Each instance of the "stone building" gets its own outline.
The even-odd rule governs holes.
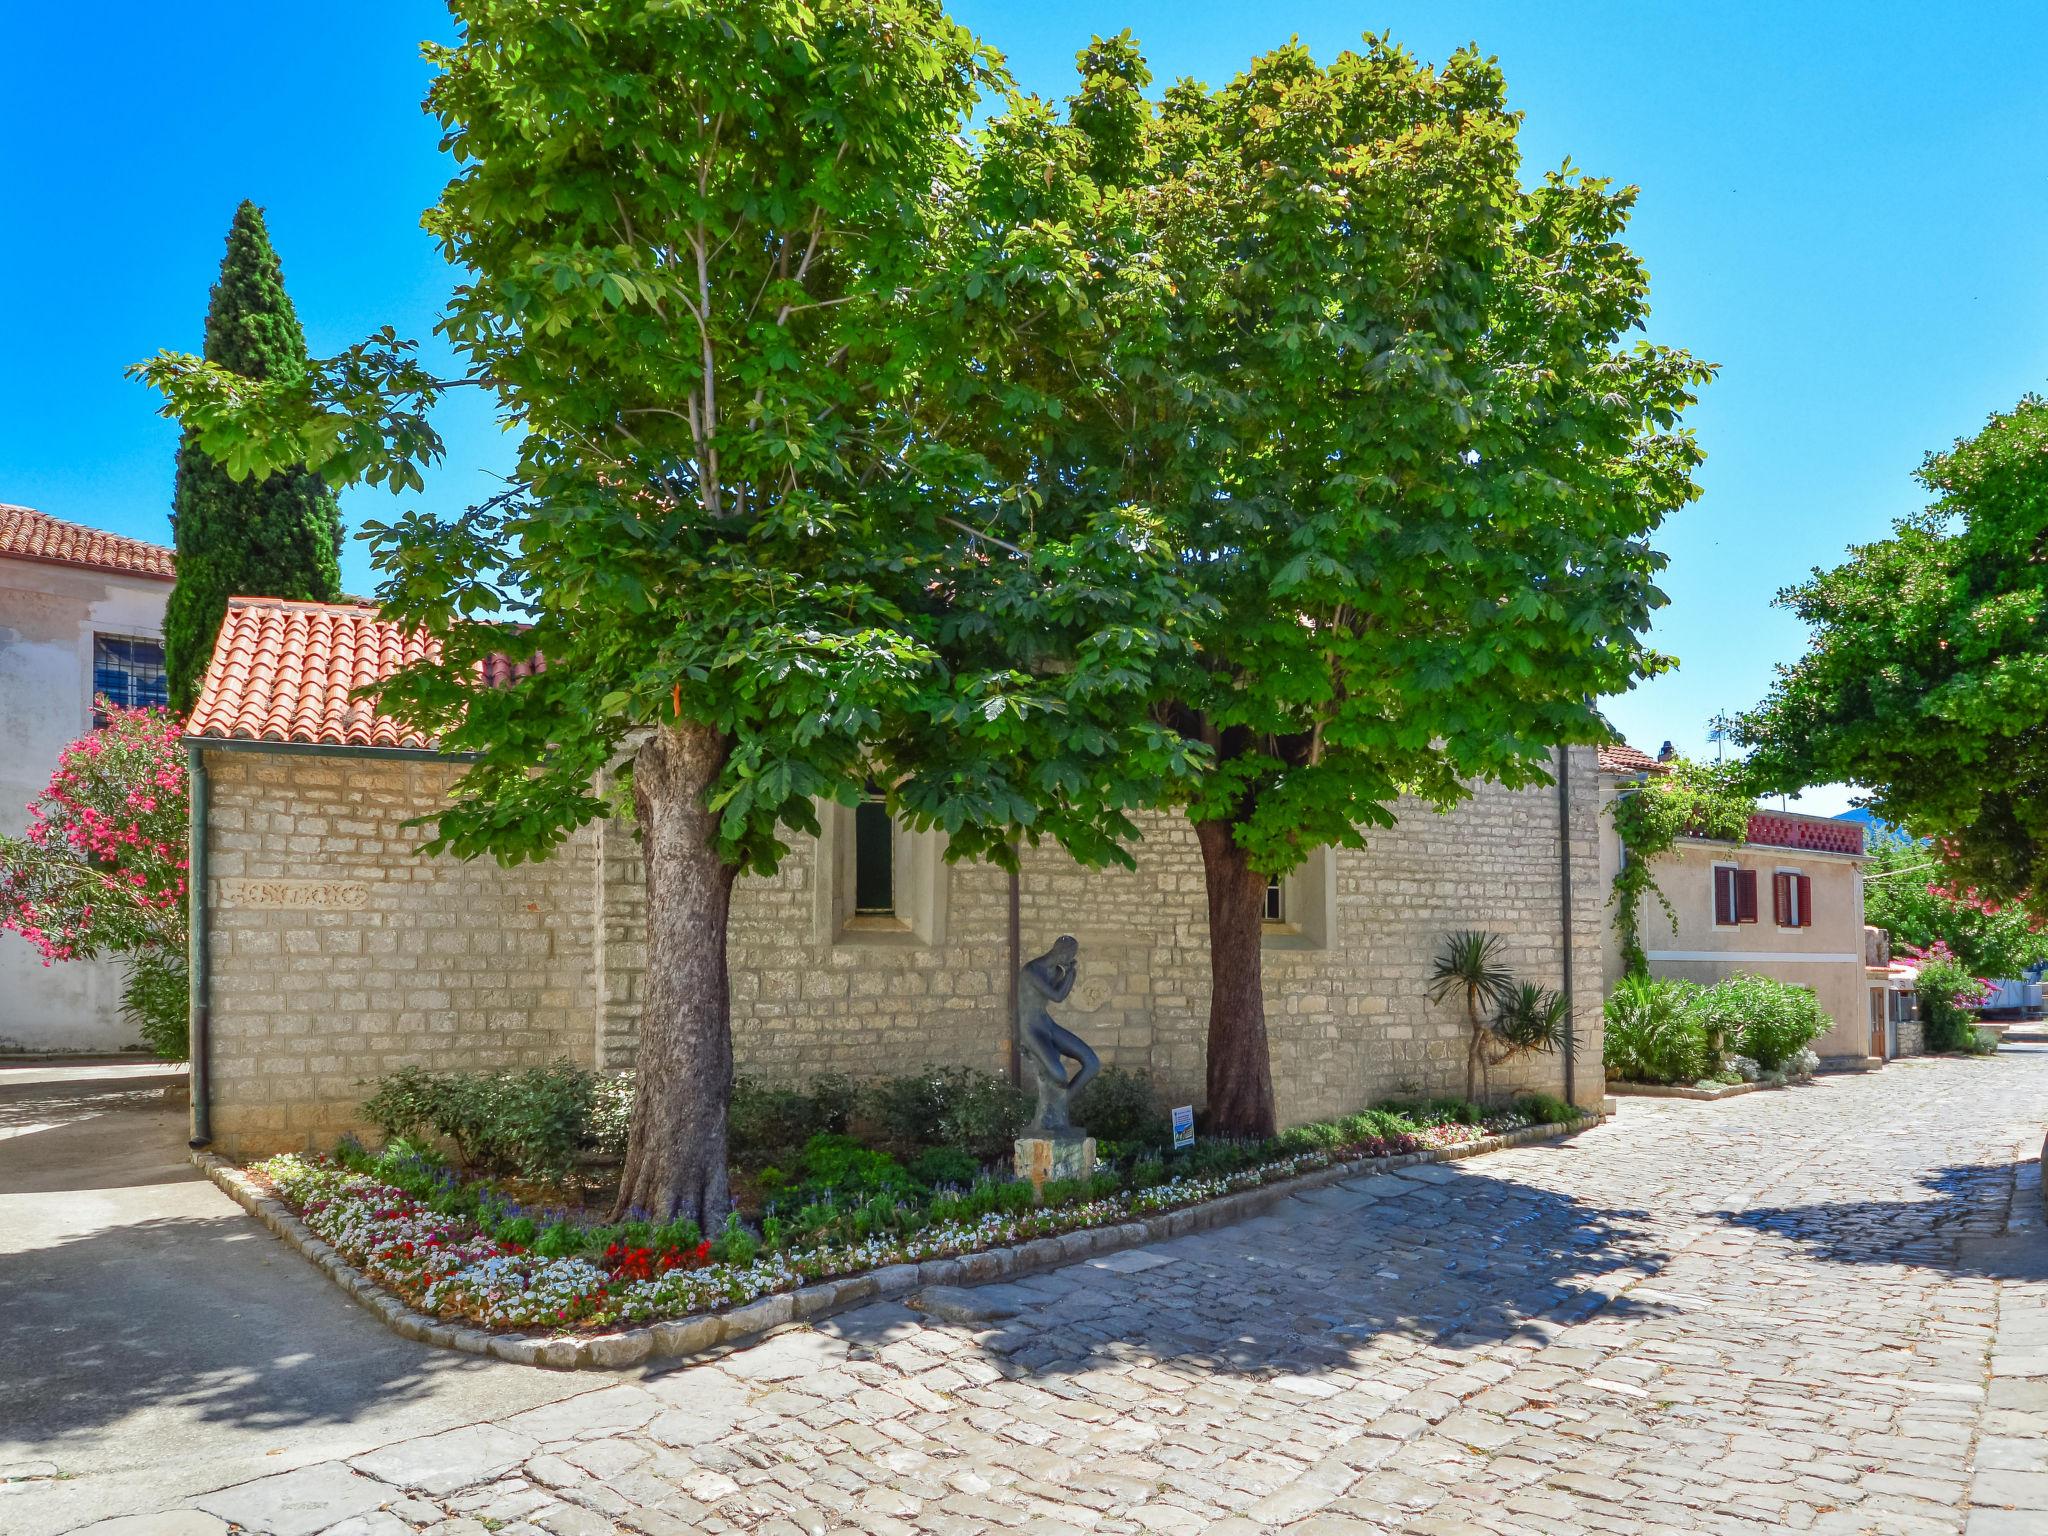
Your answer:
[[[1688,837],[1656,861],[1653,874],[1676,916],[1675,924],[1652,895],[1645,898],[1638,925],[1653,975],[1709,983],[1743,972],[1810,987],[1834,1025],[1813,1047],[1826,1068],[1855,1069],[1881,1065],[1888,1054],[1886,1004],[1866,965],[1863,882],[1864,828],[1858,823],[1786,812],[1759,811],[1750,817],[1745,842]],[[1599,748],[1600,864],[1603,889],[1610,888],[1624,855],[1607,809],[1614,799],[1664,771],[1662,763],[1631,747]],[[1619,944],[1609,922],[1604,933],[1604,981],[1610,987],[1624,972]]]
[[[348,693],[396,668],[422,644],[363,608],[239,598],[231,605],[187,739],[195,769],[196,934],[195,1007],[206,1011],[203,1101],[214,1143],[233,1155],[323,1142],[356,1125],[355,1107],[374,1079],[410,1061],[441,1069],[507,1066],[564,1056],[608,1069],[632,1064],[645,954],[639,857],[630,822],[605,820],[574,835],[549,861],[510,868],[415,853],[422,832],[405,824],[439,805],[463,766]],[[1416,805],[1364,852],[1324,851],[1270,892],[1264,973],[1279,1113],[1290,1123],[1354,1109],[1393,1094],[1463,1091],[1465,1025],[1460,1007],[1424,998],[1430,959],[1452,929],[1498,931],[1517,977],[1563,987],[1568,930],[1578,1038],[1574,1096],[1600,1101],[1601,906],[1593,751],[1572,751],[1566,790],[1484,788],[1447,816]],[[738,1070],[790,1082],[824,1071],[906,1072],[928,1062],[1003,1070],[1008,1063],[1009,877],[989,866],[946,864],[941,836],[893,826],[881,805],[823,807],[823,835],[798,839],[778,874],[738,884],[728,941]],[[1018,883],[1023,957],[1068,931],[1081,940],[1082,981],[1060,1013],[1112,1063],[1151,1073],[1183,1103],[1200,1094],[1209,989],[1203,878],[1195,841],[1182,818],[1149,818],[1136,872],[1084,870],[1051,849],[1028,853]],[[1492,1088],[1564,1091],[1566,1061],[1534,1055],[1495,1070]]]
[[[0,831],[17,836],[27,828],[27,803],[47,786],[63,747],[92,730],[98,695],[131,708],[165,702],[162,623],[174,576],[172,551],[156,545],[59,520],[27,507],[0,504]],[[0,933],[0,1052],[101,1052],[137,1045],[137,1032],[119,1013],[125,970],[114,958],[46,965],[37,951],[16,933]]]

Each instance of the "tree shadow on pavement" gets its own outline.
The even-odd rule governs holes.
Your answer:
[[[1914,1199],[1838,1201],[1789,1206],[1763,1206],[1714,1212],[1717,1221],[1790,1240],[1822,1260],[1845,1265],[1915,1265],[1953,1272],[2016,1279],[2048,1278],[2042,1267],[2048,1252],[2040,1243],[2006,1235],[2007,1214],[2013,1195],[2013,1168],[2008,1164],[1951,1166],[1926,1173],[1915,1181],[1930,1197]],[[2020,1197],[2039,1199],[2038,1191]]]
[[[1007,1316],[965,1321],[981,1351],[1033,1376],[1078,1372],[1103,1359],[1138,1360],[1227,1374],[1303,1376],[1430,1352],[1442,1360],[1507,1342],[1539,1345],[1599,1310],[1622,1317],[1663,1311],[1619,1294],[1664,1266],[1670,1256],[1644,1211],[1607,1207],[1501,1177],[1444,1165],[1303,1192],[1253,1220],[1098,1258],[970,1293]],[[897,1306],[867,1308],[820,1325],[862,1350],[914,1335],[926,1320]]]
[[[155,1218],[71,1236],[33,1250],[0,1253],[0,1439],[37,1447],[46,1455],[67,1436],[109,1425],[144,1409],[170,1410],[187,1423],[267,1429],[346,1421],[424,1390],[432,1376],[468,1361],[401,1339],[330,1287],[306,1262],[236,1210],[219,1216]]]

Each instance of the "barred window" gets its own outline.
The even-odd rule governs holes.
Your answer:
[[[99,634],[94,636],[93,685],[95,726],[106,724],[96,701],[103,695],[110,703],[123,708],[161,707],[167,704],[167,685],[164,668],[164,651],[161,639]]]

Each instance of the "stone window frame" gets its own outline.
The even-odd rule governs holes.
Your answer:
[[[830,946],[937,947],[945,942],[949,884],[943,832],[916,832],[893,818],[894,914],[855,912],[856,870],[855,807],[824,800],[817,805],[819,821],[813,887],[813,941]]]
[[[1262,929],[1262,947],[1271,950],[1327,950],[1333,946],[1336,904],[1336,861],[1333,848],[1321,847],[1312,851],[1302,865],[1281,878],[1281,921],[1265,920]]]

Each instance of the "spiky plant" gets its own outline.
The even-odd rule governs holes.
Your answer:
[[[1564,1046],[1570,1030],[1570,1013],[1568,1001],[1563,995],[1534,983],[1522,982],[1512,987],[1500,1003],[1491,1027],[1502,1048],[1495,1060],[1496,1064],[1519,1052],[1556,1052]]]
[[[1437,1004],[1462,993],[1470,1028],[1467,1055],[1466,1098],[1475,1096],[1482,1044],[1487,1028],[1486,1015],[1501,1008],[1516,984],[1502,959],[1503,941],[1499,935],[1467,929],[1450,934],[1433,962],[1428,997]]]

